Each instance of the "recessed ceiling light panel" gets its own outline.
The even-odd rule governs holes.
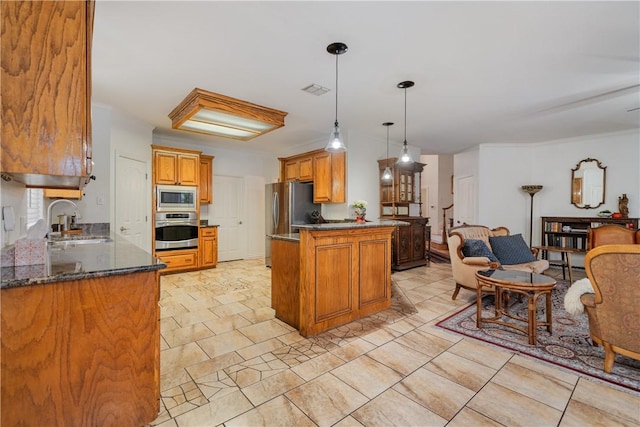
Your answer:
[[[172,121],[172,128],[182,130],[213,135],[246,141],[268,132],[284,126],[284,118],[288,113],[254,104],[230,97],[196,88],[170,113],[169,117]]]

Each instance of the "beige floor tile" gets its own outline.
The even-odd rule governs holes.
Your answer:
[[[581,378],[578,383],[574,392],[571,398],[578,401],[618,417],[640,424],[640,397],[636,394],[628,394],[603,384]]]
[[[203,376],[194,381],[197,386],[203,395],[205,397],[210,401],[221,398],[223,396],[240,390],[237,384],[223,371],[219,371]]]
[[[309,418],[286,398],[283,396],[278,396],[272,400],[261,405],[229,421],[225,422],[225,427],[269,426],[314,427],[315,425]]]
[[[295,366],[291,370],[301,377],[306,381],[309,381],[327,372],[344,364],[343,360],[331,353],[325,353]]]
[[[175,320],[173,317],[165,317],[160,320],[160,328],[161,334],[172,330],[175,329],[180,328],[180,326]]]
[[[189,343],[184,345],[162,351],[160,355],[160,368],[161,372],[164,370],[170,371],[169,370],[181,368],[185,368],[208,359],[209,358],[205,352],[195,343]]]
[[[401,333],[387,328],[382,328],[362,336],[361,338],[377,346],[384,344],[387,342],[391,341],[395,338],[401,335]]]
[[[469,408],[465,407],[447,424],[447,427],[470,427],[474,426],[491,427],[499,427],[503,425]]]
[[[290,400],[320,427],[330,426],[339,421],[361,406],[368,402],[367,398],[352,388],[329,373],[326,373],[321,376],[286,393],[285,396]]]
[[[291,332],[290,328],[286,328],[279,323],[273,320],[268,320],[241,328],[238,330],[256,344]]]
[[[401,344],[396,341],[392,341],[377,348],[367,353],[367,356],[395,370],[404,376],[408,375],[429,361],[432,358],[423,353]]]
[[[526,357],[520,355],[516,355],[508,361],[510,362],[539,373],[548,378],[554,378],[555,380],[563,382],[572,386],[576,385],[580,377],[580,376],[567,370],[555,368],[548,364]]]
[[[277,396],[281,395],[294,388],[305,383],[305,380],[298,376],[292,371],[288,369],[242,389],[242,391],[255,407],[267,401],[272,399]]]
[[[174,347],[182,345],[202,339],[210,337],[214,335],[214,333],[202,323],[198,323],[175,329],[162,333],[162,336],[170,347]]]
[[[363,425],[356,420],[356,419],[351,416],[347,416],[338,422],[333,425],[332,427],[363,427]]]
[[[297,330],[295,330],[287,333],[278,337],[278,340],[282,341],[284,345],[292,345],[296,343],[300,342],[306,339],[306,338],[301,335],[300,334]]]
[[[559,425],[561,427],[583,427],[587,426],[628,427],[635,427],[640,426],[640,413],[634,422],[627,417],[623,418],[617,416],[588,405],[576,400],[571,400],[565,412]],[[640,407],[636,410],[640,412]]]
[[[193,379],[196,380],[216,372],[243,362],[243,358],[235,352],[230,352],[221,355],[187,367],[186,370]]]
[[[225,422],[253,408],[248,400],[241,392],[236,391],[190,411],[178,416],[176,420],[179,427],[193,427],[216,426]]]
[[[433,359],[423,367],[432,372],[463,386],[466,388],[477,392],[495,375],[497,371],[484,365],[478,363],[449,352],[445,352]]]
[[[515,392],[496,384],[490,382],[470,401],[467,407],[476,411],[491,419],[508,426],[525,426],[529,427],[538,426],[553,426],[558,425],[563,412],[554,409],[540,402]]]
[[[223,317],[244,312],[252,309],[239,302],[235,302],[233,303],[227,304],[212,308],[211,311],[219,317]]]
[[[188,310],[183,306],[179,304],[174,304],[169,306],[161,308],[161,314],[160,316],[161,320],[166,318],[188,313]]]
[[[239,364],[226,368],[225,370],[235,382],[239,386],[243,388],[289,369],[288,365],[273,355],[270,353],[244,361]]]
[[[376,348],[376,346],[369,342],[362,339],[357,339],[345,345],[332,350],[331,349],[331,353],[343,360],[347,362],[356,358]]]
[[[403,395],[391,389],[386,391],[353,413],[352,416],[363,425],[368,427],[405,426],[444,426],[448,421],[430,411],[424,407]]]
[[[431,357],[435,357],[453,345],[452,342],[438,337],[423,331],[421,329],[417,329],[406,334],[395,340],[398,343],[413,349]]]
[[[447,420],[451,420],[462,407],[474,396],[474,392],[456,383],[427,370],[421,368],[407,377],[398,384],[393,387],[393,389],[425,407],[434,413]]]
[[[191,378],[187,372],[185,368],[180,367],[176,368],[160,368],[160,392],[167,390],[185,383],[191,380]]]
[[[509,362],[493,377],[492,382],[550,406],[561,411],[566,407],[573,391],[573,385],[559,381],[552,377],[548,377],[535,371],[525,368],[520,365]],[[517,377],[517,381],[513,380]]]
[[[199,344],[209,357],[214,357],[241,349],[255,344],[244,335],[238,331],[234,330],[235,331],[228,332],[198,341]]]
[[[235,314],[208,321],[204,323],[204,324],[217,335],[247,326],[251,325],[251,322],[244,317],[239,314]]]
[[[331,373],[344,382],[348,384],[367,397],[373,398],[402,379],[403,375],[366,355],[363,355],[339,367],[334,369]]]
[[[219,317],[210,310],[205,308],[192,312],[186,312],[172,316],[181,327],[188,326],[197,323],[202,323],[216,319]]]
[[[482,344],[470,339],[465,338],[454,345],[449,350],[449,351],[460,356],[482,364],[496,370],[500,369],[513,355],[513,353],[495,348],[495,347]]]
[[[246,360],[254,358],[263,355],[263,354],[272,352],[284,346],[283,342],[275,338],[274,338],[255,344],[254,344],[241,349],[237,350],[238,354]]]

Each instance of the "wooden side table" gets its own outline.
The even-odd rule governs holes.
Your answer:
[[[537,246],[534,248],[537,248],[541,254],[542,258],[548,260],[550,264],[561,265],[563,270],[563,279],[566,279],[565,274],[565,266],[568,270],[569,278],[570,283],[573,283],[572,272],[572,268],[571,253],[584,253],[584,251],[579,249],[570,248],[555,246]],[[548,253],[551,252],[556,252],[561,254],[561,260],[549,260]]]
[[[478,283],[477,292],[477,327],[482,328],[482,323],[493,323],[515,329],[528,335],[528,341],[530,345],[535,345],[537,341],[537,327],[546,326],[548,332],[552,334],[552,317],[551,294],[556,285],[556,281],[550,277],[538,274],[515,270],[488,270],[486,271],[478,271],[475,275]],[[528,314],[526,319],[508,312],[508,294],[512,292],[526,297],[528,301]],[[494,290],[495,296],[495,308],[494,317],[482,318],[482,293],[484,287]],[[545,296],[545,321],[537,321],[537,301],[540,296]],[[526,323],[526,329],[518,325],[501,320],[503,316]]]

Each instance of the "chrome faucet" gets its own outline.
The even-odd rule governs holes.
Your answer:
[[[51,229],[52,225],[51,222],[51,218],[52,208],[56,205],[60,203],[64,202],[68,203],[72,205],[74,209],[74,214],[78,219],[81,218],[78,207],[75,203],[70,200],[66,199],[59,199],[50,203],[47,210],[47,216],[46,220],[47,228],[47,237],[51,237],[52,230]]]

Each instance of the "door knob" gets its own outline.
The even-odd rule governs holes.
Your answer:
[[[125,226],[121,226],[120,229],[121,232],[123,232],[127,230],[128,230],[130,229],[123,227]]]
[[[238,225],[239,223],[241,226],[242,222],[243,221],[239,221]]]

